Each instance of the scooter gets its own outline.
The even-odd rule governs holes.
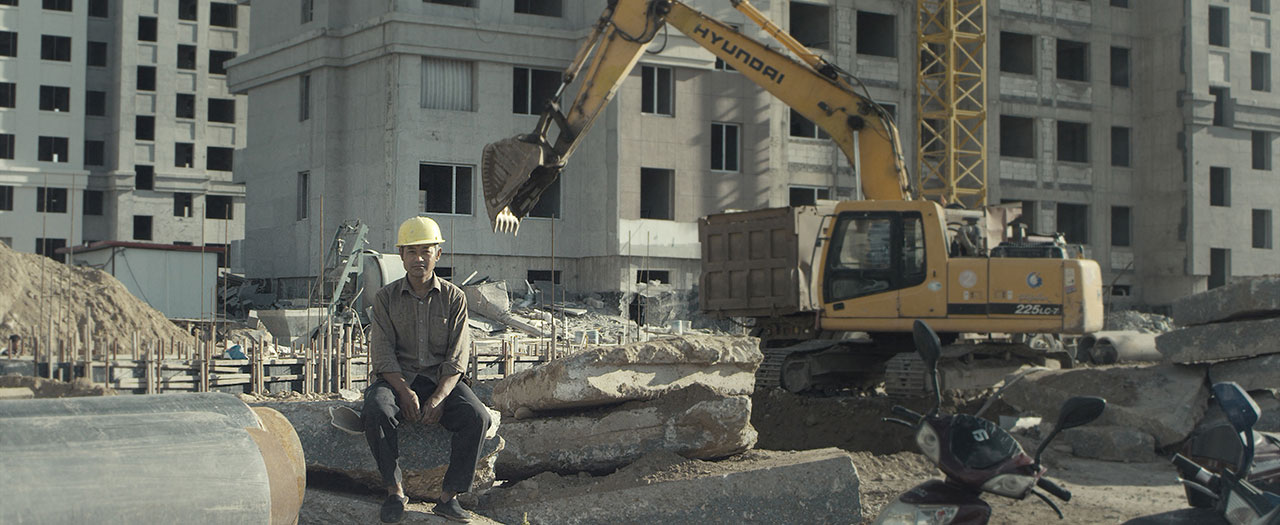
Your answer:
[[[1239,432],[1234,429],[1229,422],[1224,420],[1201,430],[1188,439],[1180,451],[1182,455],[1211,472],[1218,474],[1229,468],[1235,468],[1244,449]],[[1258,489],[1274,493],[1280,493],[1280,433],[1255,431],[1254,429],[1254,456],[1246,480]],[[1192,507],[1211,508],[1215,506],[1215,500],[1187,486],[1186,491],[1188,502]]]
[[[1107,401],[1097,397],[1073,397],[1062,404],[1055,427],[1040,444],[1033,457],[1027,455],[1014,437],[991,421],[966,414],[940,414],[941,396],[936,367],[941,351],[940,337],[925,323],[918,320],[913,325],[913,337],[916,348],[931,374],[935,405],[927,414],[920,414],[901,406],[893,406],[893,414],[902,418],[884,418],[886,422],[898,424],[914,429],[919,450],[945,474],[945,480],[930,480],[903,493],[883,509],[874,523],[886,525],[925,524],[935,525],[986,524],[991,516],[991,507],[980,497],[985,492],[1020,500],[1033,494],[1046,503],[1062,518],[1062,511],[1044,492],[1068,502],[1072,496],[1069,491],[1043,476],[1046,471],[1040,461],[1041,455],[1051,441],[1063,430],[1087,424],[1102,415]]]
[[[1235,382],[1221,382],[1213,385],[1212,389],[1219,406],[1225,413],[1241,445],[1241,452],[1233,469],[1227,468],[1217,473],[1180,454],[1175,454],[1172,461],[1179,473],[1181,483],[1188,489],[1188,500],[1195,506],[1196,501],[1190,496],[1193,492],[1213,503],[1213,507],[1232,525],[1280,525],[1280,495],[1259,489],[1249,478],[1254,465],[1256,443],[1253,428],[1259,418],[1260,410],[1252,398]]]

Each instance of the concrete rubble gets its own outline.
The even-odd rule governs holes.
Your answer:
[[[1101,418],[1089,425],[1094,426],[1115,425],[1137,430],[1153,436],[1157,448],[1176,444],[1185,439],[1205,412],[1209,392],[1204,383],[1205,367],[1162,364],[1146,366],[1123,366],[1030,372],[1023,380],[1009,386],[1002,399],[1018,410],[1039,415],[1049,421],[1055,420],[1061,404],[1071,396],[1101,396],[1109,402]]]
[[[1262,355],[1280,353],[1280,346],[1275,343],[1274,338],[1280,331],[1280,318],[1217,323],[1187,327],[1161,335],[1156,338],[1156,345],[1167,361],[1182,364],[1208,362],[1252,357]]]
[[[1119,311],[1110,311],[1105,314],[1104,325],[1104,331],[1133,331],[1141,333],[1158,334],[1168,332],[1176,329],[1173,320],[1168,317],[1158,314],[1141,312],[1133,310],[1121,310]]]
[[[1280,354],[1271,354],[1263,356],[1221,362],[1210,365],[1208,375],[1211,383],[1227,381],[1236,382],[1247,391],[1255,391],[1276,388],[1280,388]]]
[[[725,461],[740,464],[730,470],[716,463],[688,460],[669,454],[652,454],[610,476],[581,480],[563,477],[548,473],[521,482],[508,489],[492,491],[481,499],[478,512],[505,523],[560,524],[676,523],[792,523],[798,520],[814,523],[859,523],[862,517],[858,473],[848,452],[831,448],[799,452],[751,452]]]
[[[322,474],[338,474],[376,490],[381,490],[382,482],[364,435],[349,434],[330,425],[329,408],[336,406],[346,406],[358,411],[363,407],[359,402],[329,401],[252,403],[256,406],[266,406],[281,412],[292,424],[301,441],[309,473]],[[403,471],[406,494],[413,498],[428,499],[438,498],[441,481],[448,464],[451,434],[438,425],[409,424],[399,427],[400,465]],[[494,463],[504,444],[497,434],[501,416],[491,411],[494,423],[482,451],[482,458],[476,472],[475,485],[477,490],[492,486],[494,479]]]
[[[493,391],[494,404],[503,414],[523,416],[526,411],[544,411],[594,407],[636,400],[648,400],[693,384],[702,384],[725,396],[749,395],[754,387],[754,372],[763,358],[756,339],[742,336],[710,336],[690,334],[613,347],[596,347],[511,376],[498,384]]]
[[[1225,286],[1178,299],[1173,305],[1174,320],[1185,327],[1157,337],[1157,347],[1168,361],[1179,363],[1210,362],[1280,353],[1280,349],[1270,340],[1280,327],[1280,277],[1271,276],[1238,280]]]
[[[650,401],[636,401],[610,408],[568,415],[509,421],[504,424],[500,433],[506,440],[507,446],[498,457],[495,469],[500,479],[523,479],[542,472],[606,474],[626,465],[646,454],[657,451],[673,452],[688,458],[701,459],[721,458],[746,451],[755,444],[758,435],[750,423],[751,399],[744,395],[725,396],[704,385],[694,384]]]
[[[1180,298],[1172,304],[1172,318],[1180,326],[1199,325],[1243,318],[1274,317],[1280,314],[1280,276],[1268,276],[1237,280],[1227,285],[1200,293]]]

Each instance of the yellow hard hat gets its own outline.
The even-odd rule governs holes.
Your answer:
[[[403,222],[399,228],[396,247],[400,247],[412,245],[432,245],[446,242],[442,237],[441,231],[437,223],[430,218],[420,216],[411,218]]]

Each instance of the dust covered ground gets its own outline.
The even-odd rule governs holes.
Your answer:
[[[834,446],[850,452],[859,473],[863,512],[868,524],[885,505],[901,493],[930,478],[941,479],[941,473],[916,450],[910,429],[880,421],[896,403],[921,412],[933,406],[930,398],[892,398],[885,396],[846,396],[824,397],[799,396],[776,390],[754,394],[752,422],[760,435],[757,448],[775,450],[809,449]],[[1152,463],[1118,463],[1076,458],[1060,448],[1052,445],[1043,457],[1050,477],[1074,493],[1071,502],[1059,503],[1066,517],[1061,521],[1050,507],[1034,497],[1019,501],[988,494],[983,499],[993,507],[992,523],[1078,523],[1082,524],[1133,523],[1215,523],[1215,517],[1187,509],[1185,497],[1173,468],[1166,460]],[[985,393],[962,399],[948,396],[943,401],[943,411],[975,413],[989,397]],[[1014,414],[1013,410],[997,400],[983,417]],[[1020,438],[1025,449],[1032,453],[1037,440]]]

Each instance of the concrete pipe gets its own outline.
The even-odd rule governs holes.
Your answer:
[[[1157,362],[1163,360],[1163,356],[1156,348],[1156,334],[1127,331],[1103,331],[1087,335],[1081,338],[1078,349],[1078,359],[1100,365],[1106,365],[1126,362]]]
[[[280,413],[265,407],[251,408],[233,395],[210,393],[202,394],[176,394],[0,401],[0,490],[5,502],[0,508],[0,523],[296,523],[305,490],[305,464],[300,441],[294,429]]]

